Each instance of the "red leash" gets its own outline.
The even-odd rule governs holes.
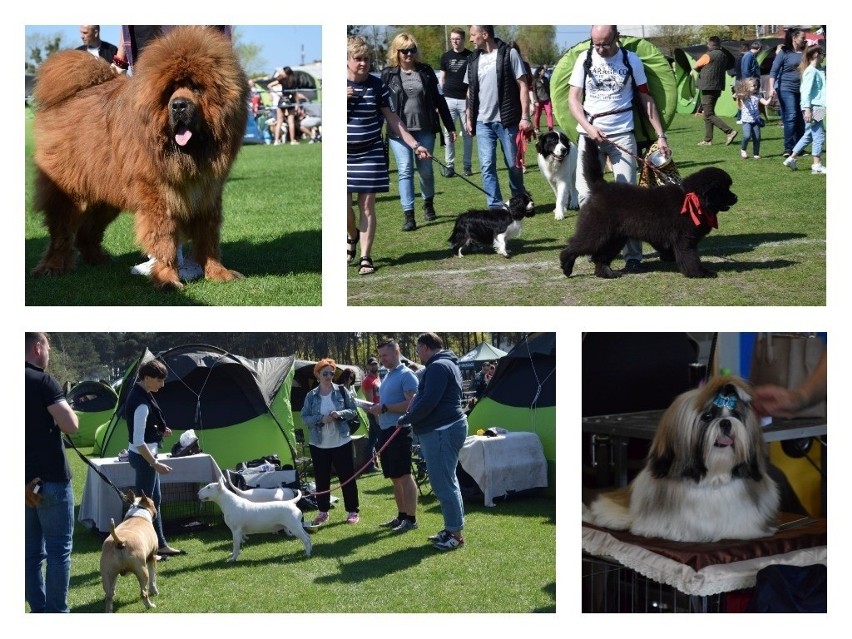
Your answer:
[[[394,431],[388,439],[374,455],[357,471],[348,479],[336,486],[334,486],[325,491],[307,493],[312,496],[329,494],[334,490],[339,489],[353,481],[365,471],[367,467],[374,463],[379,456],[402,429],[402,426],[397,425]]]

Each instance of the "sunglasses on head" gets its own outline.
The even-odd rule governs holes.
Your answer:
[[[417,47],[412,47],[410,48],[401,49],[400,48],[399,53],[403,55],[416,54],[418,50]]]

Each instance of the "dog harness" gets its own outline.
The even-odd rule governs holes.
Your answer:
[[[695,226],[701,226],[703,219],[711,228],[718,229],[718,224],[716,215],[703,210],[698,196],[693,192],[688,192],[685,196],[681,214],[690,216]]]

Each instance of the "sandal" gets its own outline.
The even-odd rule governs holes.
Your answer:
[[[352,247],[347,249],[347,263],[351,263],[354,259],[356,254],[356,246],[359,241],[360,231],[356,229],[355,237],[351,239],[347,236],[347,243]]]
[[[359,269],[359,275],[365,275],[374,273],[376,269],[375,268],[371,259],[369,256],[363,256],[360,258]]]

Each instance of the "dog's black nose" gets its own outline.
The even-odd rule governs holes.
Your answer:
[[[729,435],[731,431],[731,423],[729,419],[726,418],[719,421],[719,427],[724,435]]]
[[[188,103],[185,99],[177,98],[171,102],[171,109],[174,114],[177,115],[183,114],[188,108]]]

